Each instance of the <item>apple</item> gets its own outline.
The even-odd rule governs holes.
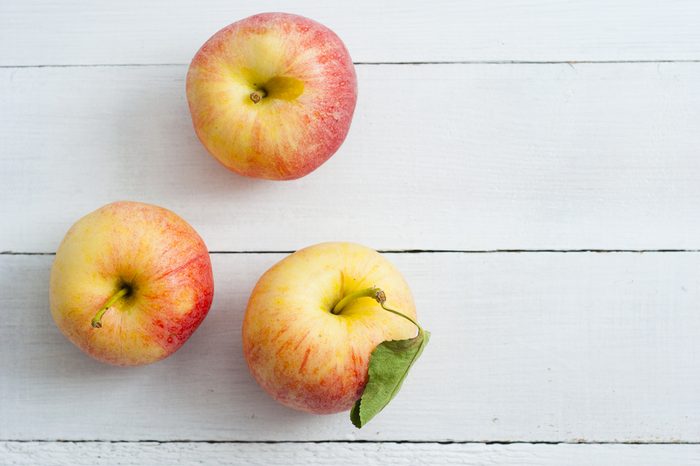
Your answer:
[[[195,132],[206,149],[227,168],[245,176],[278,180],[295,179],[306,175],[317,168],[336,152],[348,133],[356,102],[357,88],[355,70],[347,49],[335,33],[326,27],[310,19],[286,13],[265,13],[249,17],[225,27],[209,39],[194,56],[187,75],[186,92]]]
[[[368,364],[373,350],[385,340],[402,340],[416,337],[417,327],[407,319],[386,311],[367,291],[381,289],[388,306],[415,320],[416,310],[410,289],[399,271],[384,257],[372,249],[352,243],[322,243],[298,251],[286,257],[264,273],[257,283],[249,300],[242,327],[243,351],[253,377],[274,399],[291,408],[318,414],[333,413],[348,410],[362,394],[368,379]]]
[[[188,223],[171,211],[152,205],[134,202],[116,202],[107,205],[81,218],[70,228],[57,251],[50,276],[50,308],[56,324],[66,337],[87,354],[100,361],[123,366],[148,364],[165,358],[181,347],[198,327],[208,313],[213,297],[213,277],[207,248],[201,238]]]

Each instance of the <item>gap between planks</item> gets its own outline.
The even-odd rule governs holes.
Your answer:
[[[352,62],[357,66],[402,65],[416,66],[425,65],[564,65],[587,64],[642,64],[665,63],[700,63],[700,59],[647,59],[645,60],[554,60],[550,61],[516,60],[481,60],[459,61],[401,61],[393,62],[389,61],[375,62]],[[110,67],[147,67],[188,66],[188,63],[122,63],[116,64],[98,63],[96,64],[42,64],[20,65],[0,65],[0,69],[29,68],[87,68]]]
[[[700,445],[700,442],[690,441],[604,441],[517,441],[493,440],[484,441],[472,440],[459,441],[407,440],[185,440],[181,439],[169,440],[142,439],[136,440],[111,440],[89,439],[75,440],[51,439],[0,439],[0,443],[55,443],[78,444],[100,443],[111,444],[137,444],[141,443],[164,444],[289,444],[410,444],[424,445],[428,444],[437,445]]]
[[[637,254],[646,253],[700,253],[700,249],[675,249],[671,248],[653,249],[585,249],[497,249],[475,250],[435,249],[381,249],[377,252],[384,254],[505,254],[528,253],[631,253]],[[263,254],[290,254],[296,251],[291,250],[240,250],[236,251],[214,250],[209,252],[210,255]],[[11,256],[46,256],[55,255],[55,252],[0,251],[0,255]]]

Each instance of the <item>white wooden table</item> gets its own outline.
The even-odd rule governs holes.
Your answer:
[[[700,465],[700,3],[694,0],[474,1],[237,2],[229,0],[183,1],[1,0],[0,15],[0,464],[299,464]],[[291,250],[325,240],[353,240],[387,252],[412,285],[423,324],[434,338],[397,399],[364,429],[355,430],[346,414],[316,417],[285,409],[266,396],[248,374],[241,352],[240,323],[250,290],[261,273]],[[360,98],[349,137],[338,153],[315,173],[296,182],[268,182],[241,178],[221,168],[203,149],[192,131],[183,88],[188,61],[200,45],[221,26],[256,12],[282,10],[309,16],[331,27],[344,39],[357,65]],[[85,213],[119,198],[168,206],[193,224],[211,248],[217,290],[210,315],[188,343],[171,358],[151,366],[127,369],[102,365],[81,354],[56,330],[48,310],[48,278],[52,255],[68,226]]]

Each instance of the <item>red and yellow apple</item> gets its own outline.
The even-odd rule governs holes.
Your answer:
[[[401,340],[414,337],[417,332],[416,326],[406,319],[384,310],[378,301],[364,294],[363,290],[378,288],[384,291],[387,305],[415,320],[416,310],[408,285],[398,270],[386,259],[374,250],[353,243],[323,243],[300,250],[278,262],[260,278],[251,295],[244,318],[242,331],[243,351],[253,377],[276,400],[289,407],[313,413],[333,413],[348,410],[361,395],[367,382],[369,358],[376,346],[387,340]]]
[[[151,363],[167,357],[182,346],[205,318],[213,299],[213,277],[207,248],[198,234],[188,223],[171,211],[152,205],[134,202],[114,202],[83,217],[70,228],[57,251],[50,278],[50,305],[53,318],[66,337],[87,354],[101,361],[117,365],[139,365]]]
[[[336,152],[347,135],[356,103],[357,88],[355,70],[347,49],[335,33],[323,25],[304,17],[282,13],[266,13],[253,16],[234,23],[219,31],[204,44],[192,60],[187,76],[186,92],[195,131],[201,142],[214,157],[229,169],[246,176],[280,180],[297,179],[316,169]]]

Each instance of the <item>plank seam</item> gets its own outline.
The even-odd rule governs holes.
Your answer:
[[[406,65],[410,66],[431,65],[564,65],[587,64],[643,64],[666,63],[700,63],[700,59],[648,59],[644,60],[553,60],[549,61],[525,60],[469,60],[447,61],[419,61],[353,62],[355,66]],[[19,65],[0,65],[0,69],[37,68],[88,68],[111,67],[156,67],[179,66],[188,66],[188,63],[119,63],[115,64],[103,63],[99,64],[41,64]]]
[[[674,249],[670,248],[654,249],[605,249],[586,248],[582,249],[486,249],[482,250],[436,249],[379,249],[378,252],[386,254],[492,254],[545,253],[579,254],[584,253],[610,253],[614,254],[627,253],[639,254],[648,253],[700,253],[700,249]],[[281,254],[291,254],[295,250],[233,250],[229,251],[223,250],[213,250],[208,253],[214,255]],[[55,252],[0,251],[0,255],[9,256],[52,256],[56,254]]]
[[[415,440],[186,440],[182,439],[172,440],[157,440],[151,439],[129,440],[111,440],[89,439],[73,440],[57,439],[53,440],[43,439],[0,439],[1,443],[71,443],[75,444],[92,443],[125,444],[151,443],[160,444],[425,444],[448,445],[700,445],[700,441],[537,441],[511,441],[497,440],[489,441],[467,440],[463,441]]]

